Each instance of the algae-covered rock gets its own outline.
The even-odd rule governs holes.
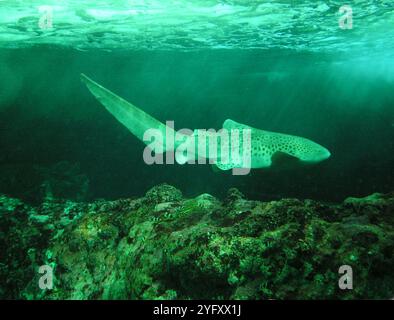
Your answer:
[[[394,297],[394,194],[377,194],[361,199],[348,198],[343,204],[329,205],[310,200],[284,199],[277,201],[264,202],[247,200],[237,189],[231,189],[223,202],[206,193],[191,199],[185,199],[177,188],[164,184],[148,191],[145,197],[138,199],[124,199],[113,201],[100,200],[92,203],[83,203],[61,200],[48,200],[38,207],[30,207],[16,199],[0,196],[0,256],[1,298],[52,299],[356,299],[385,299]],[[36,271],[40,265],[51,265],[54,273],[54,284],[52,290],[41,290],[37,284],[41,275]],[[353,269],[353,289],[339,289],[339,268],[345,264]]]
[[[147,192],[145,197],[147,201],[157,204],[158,203],[167,202],[178,201],[182,199],[182,195],[181,191],[180,191],[174,187],[167,184],[163,184],[156,186],[151,189]]]

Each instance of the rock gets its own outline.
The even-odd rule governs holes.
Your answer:
[[[30,215],[30,220],[36,223],[42,224],[46,224],[49,220],[51,218],[47,215]]]
[[[172,186],[171,186],[167,184],[162,184],[157,186],[156,186],[151,189],[147,192],[145,196],[146,200],[150,203],[155,204],[166,202],[170,202],[179,201],[182,199],[182,195],[181,191]]]
[[[166,211],[170,209],[174,206],[174,202],[163,202],[165,203],[160,203],[155,206],[154,210],[155,212],[159,212]]]
[[[206,193],[191,199],[183,198],[180,191],[171,186],[164,184],[149,190],[143,199],[100,200],[90,204],[67,201],[48,201],[36,207],[29,206],[18,200],[0,195],[0,298],[9,299],[312,299],[388,299],[394,296],[394,225],[393,220],[394,194],[376,194],[360,199],[349,198],[342,204],[329,205],[311,200],[284,199],[270,202],[250,201],[235,189],[230,190],[224,203]],[[53,290],[40,290],[37,285],[39,276],[36,269],[43,264],[52,265],[56,280]],[[343,265],[351,266],[356,280],[353,290],[341,290],[338,286],[338,268]]]
[[[227,195],[225,201],[226,203],[230,203],[238,200],[245,199],[245,197],[238,189],[234,188],[230,188],[227,193]]]
[[[205,193],[200,195],[195,198],[196,201],[198,206],[202,208],[207,210],[211,209],[211,210],[220,205],[218,200],[210,194]]]
[[[344,204],[361,205],[384,205],[386,202],[385,196],[383,194],[379,193],[375,193],[368,196],[361,198],[350,197],[344,200]]]

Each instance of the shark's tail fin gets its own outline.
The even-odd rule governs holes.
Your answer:
[[[166,130],[174,130],[164,124],[132,104],[128,102],[92,80],[85,75],[81,73],[81,79],[86,85],[90,91],[105,108],[121,123],[134,135],[140,140],[143,141],[144,133],[149,129],[159,130],[164,138],[166,137]],[[169,144],[168,149],[166,146],[165,142],[163,151],[173,151],[173,144]]]

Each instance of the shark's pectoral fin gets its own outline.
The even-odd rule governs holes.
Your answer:
[[[273,154],[271,158],[272,162],[272,170],[276,170],[277,169],[281,170],[286,169],[292,169],[300,166],[301,161],[298,158],[283,152],[278,151]]]
[[[283,165],[281,164],[300,162],[300,160],[296,157],[291,155],[284,152],[282,152],[278,151],[274,153],[271,158],[273,164],[276,165]]]
[[[239,165],[238,165],[231,163],[227,163],[221,162],[220,158],[212,167],[217,169],[212,169],[217,172],[219,171],[218,169],[225,171],[228,170],[235,168],[239,168]]]

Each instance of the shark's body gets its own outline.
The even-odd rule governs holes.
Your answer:
[[[220,142],[218,149],[219,150],[214,159],[211,159],[209,153],[204,153],[204,157],[209,158],[220,170],[227,170],[235,168],[263,168],[270,167],[274,156],[278,154],[285,154],[298,159],[303,162],[313,163],[322,161],[330,157],[330,152],[322,146],[306,138],[285,134],[267,131],[258,129],[228,119],[224,121],[223,128],[229,131],[234,130],[241,132],[240,136],[242,141],[242,132],[246,131],[250,131],[250,144],[243,144],[241,140],[240,147],[245,145],[251,150],[247,150],[250,154],[250,161],[242,162],[223,161],[220,152]],[[168,136],[168,132],[175,136],[174,129],[159,121],[142,110],[113,93],[82,74],[81,78],[91,92],[119,122],[121,122],[132,134],[145,143],[144,138],[145,132],[150,129],[155,129],[162,133],[163,137]],[[165,152],[173,151],[178,147],[177,143],[169,143],[164,139],[162,145],[162,151]],[[194,143],[196,139],[196,134],[183,135],[183,139],[184,143]],[[182,162],[190,161],[190,157],[196,159],[202,156],[196,151],[186,159]],[[240,150],[241,155],[246,150]]]

